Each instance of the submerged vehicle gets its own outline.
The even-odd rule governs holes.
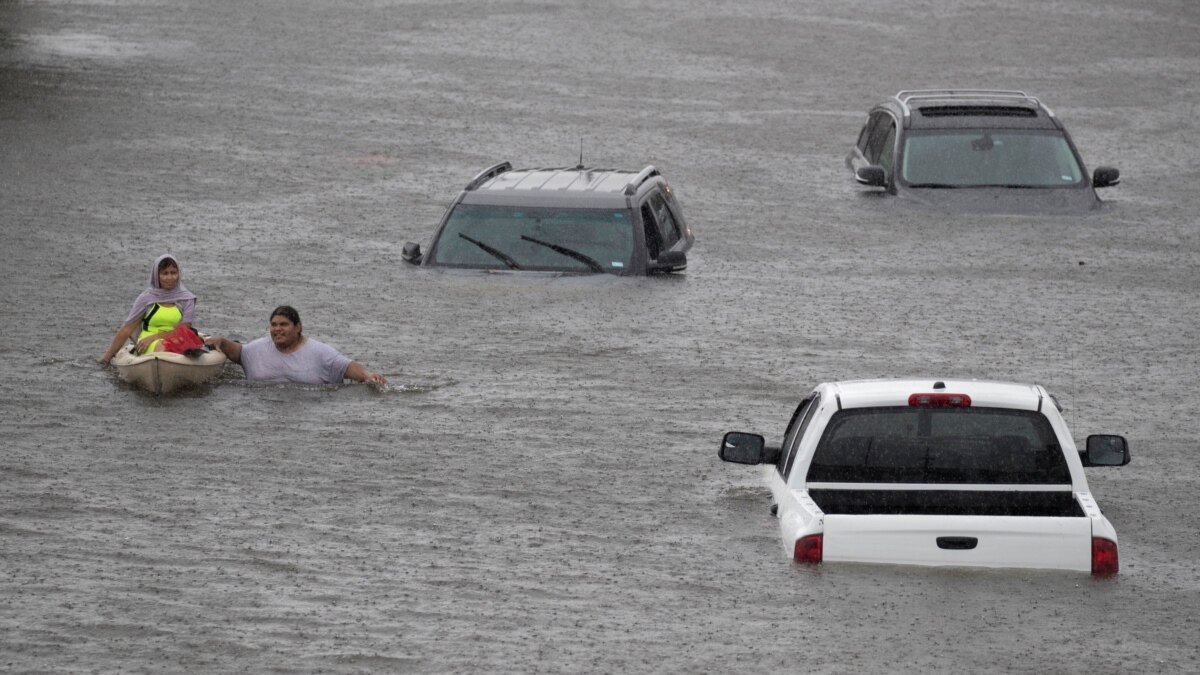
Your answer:
[[[135,347],[131,345],[118,351],[113,357],[111,363],[116,369],[120,379],[156,394],[168,394],[181,389],[208,381],[222,374],[227,358],[220,350],[203,349],[195,356],[163,351],[139,355],[134,353]]]
[[[405,243],[401,258],[410,263],[427,267],[582,274],[648,275],[686,270],[686,254],[695,240],[672,188],[652,164],[637,172],[583,167],[514,170],[508,161],[487,168],[468,183],[447,210],[427,252],[416,242]]]
[[[807,563],[850,562],[943,566],[1035,568],[1085,571],[1101,577],[1119,570],[1117,535],[1090,492],[1083,467],[1127,465],[1131,458],[1124,436],[1089,435],[1084,451],[1078,451],[1056,401],[1042,386],[968,380],[913,379],[834,382],[818,385],[795,409],[780,447],[767,447],[761,434],[734,432],[725,434],[718,454],[723,461],[764,465],[785,550],[798,561]]]
[[[1094,189],[1118,185],[1120,174],[1116,168],[1099,167],[1089,176],[1077,149],[1061,121],[1040,100],[1021,91],[974,89],[904,90],[873,107],[845,163],[859,183],[922,205],[983,212],[1062,213],[1089,211],[1102,205]]]

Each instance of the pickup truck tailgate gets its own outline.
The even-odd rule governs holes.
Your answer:
[[[1091,567],[1091,523],[1087,517],[986,516],[866,514],[862,515],[826,514],[824,520],[823,556],[825,560],[945,566],[1016,567],[1089,571]]]

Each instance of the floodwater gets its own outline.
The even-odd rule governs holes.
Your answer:
[[[1200,5],[1182,0],[925,2],[585,2],[0,0],[0,672],[916,672],[1111,673],[1200,672],[1200,533],[1196,466],[1200,317],[1199,157]],[[1088,470],[1093,492],[1120,534],[1122,573],[1109,581],[1069,573],[795,564],[783,553],[762,474],[715,457],[724,430],[757,430],[777,441],[797,400],[818,381],[907,374],[1041,382],[1059,397],[1075,434],[1124,433],[1135,455],[1129,467]],[[1124,176],[1099,214],[1074,216],[979,216],[921,212],[859,190],[841,164],[871,104],[899,89],[944,86],[1023,88],[1044,98],[1070,128],[1089,166],[1116,165]],[[481,168],[506,158],[519,166],[574,166],[582,143],[587,165],[636,169],[653,162],[672,182],[697,237],[687,274],[663,280],[433,273],[401,263],[400,245],[427,239],[454,193]],[[128,387],[96,363],[159,253],[177,254],[203,330],[249,339],[261,334],[275,304],[295,304],[309,333],[386,374],[390,387],[248,387],[234,366],[214,385],[159,399]]]

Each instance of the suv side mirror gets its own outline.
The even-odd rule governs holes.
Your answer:
[[[1085,452],[1081,453],[1084,466],[1122,466],[1128,464],[1131,460],[1127,442],[1124,437],[1117,435],[1090,435],[1087,439]]]
[[[1111,167],[1097,167],[1093,174],[1093,187],[1097,188],[1113,186],[1119,184],[1120,180],[1120,173],[1118,169]]]
[[[719,452],[720,459],[727,462],[756,465],[764,463],[765,438],[758,434],[739,432],[729,432],[724,435]]]
[[[687,264],[686,253],[679,251],[665,251],[660,253],[657,259],[650,264],[649,273],[668,273],[680,270],[686,269]]]
[[[420,264],[422,257],[422,251],[419,243],[413,242],[406,242],[403,246],[401,255],[402,259],[411,264]]]
[[[876,165],[866,165],[858,168],[855,172],[855,179],[861,184],[876,187],[887,187],[887,182],[886,173],[883,167]]]

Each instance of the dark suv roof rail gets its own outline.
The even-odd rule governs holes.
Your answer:
[[[929,89],[925,90],[902,90],[894,96],[902,109],[905,117],[909,117],[911,113],[910,101],[925,99],[947,99],[984,98],[1017,99],[1021,101],[1031,103],[1046,112],[1048,116],[1054,117],[1053,112],[1043,104],[1037,98],[1019,90],[967,89]]]
[[[660,172],[652,165],[648,165],[636,175],[627,184],[623,192],[627,195],[631,195],[635,194],[639,186],[648,179],[655,176],[659,176]]]
[[[512,166],[510,162],[506,161],[494,165],[486,169],[477,175],[468,183],[464,189],[468,191],[475,190],[483,183],[504,172],[511,170]]]

